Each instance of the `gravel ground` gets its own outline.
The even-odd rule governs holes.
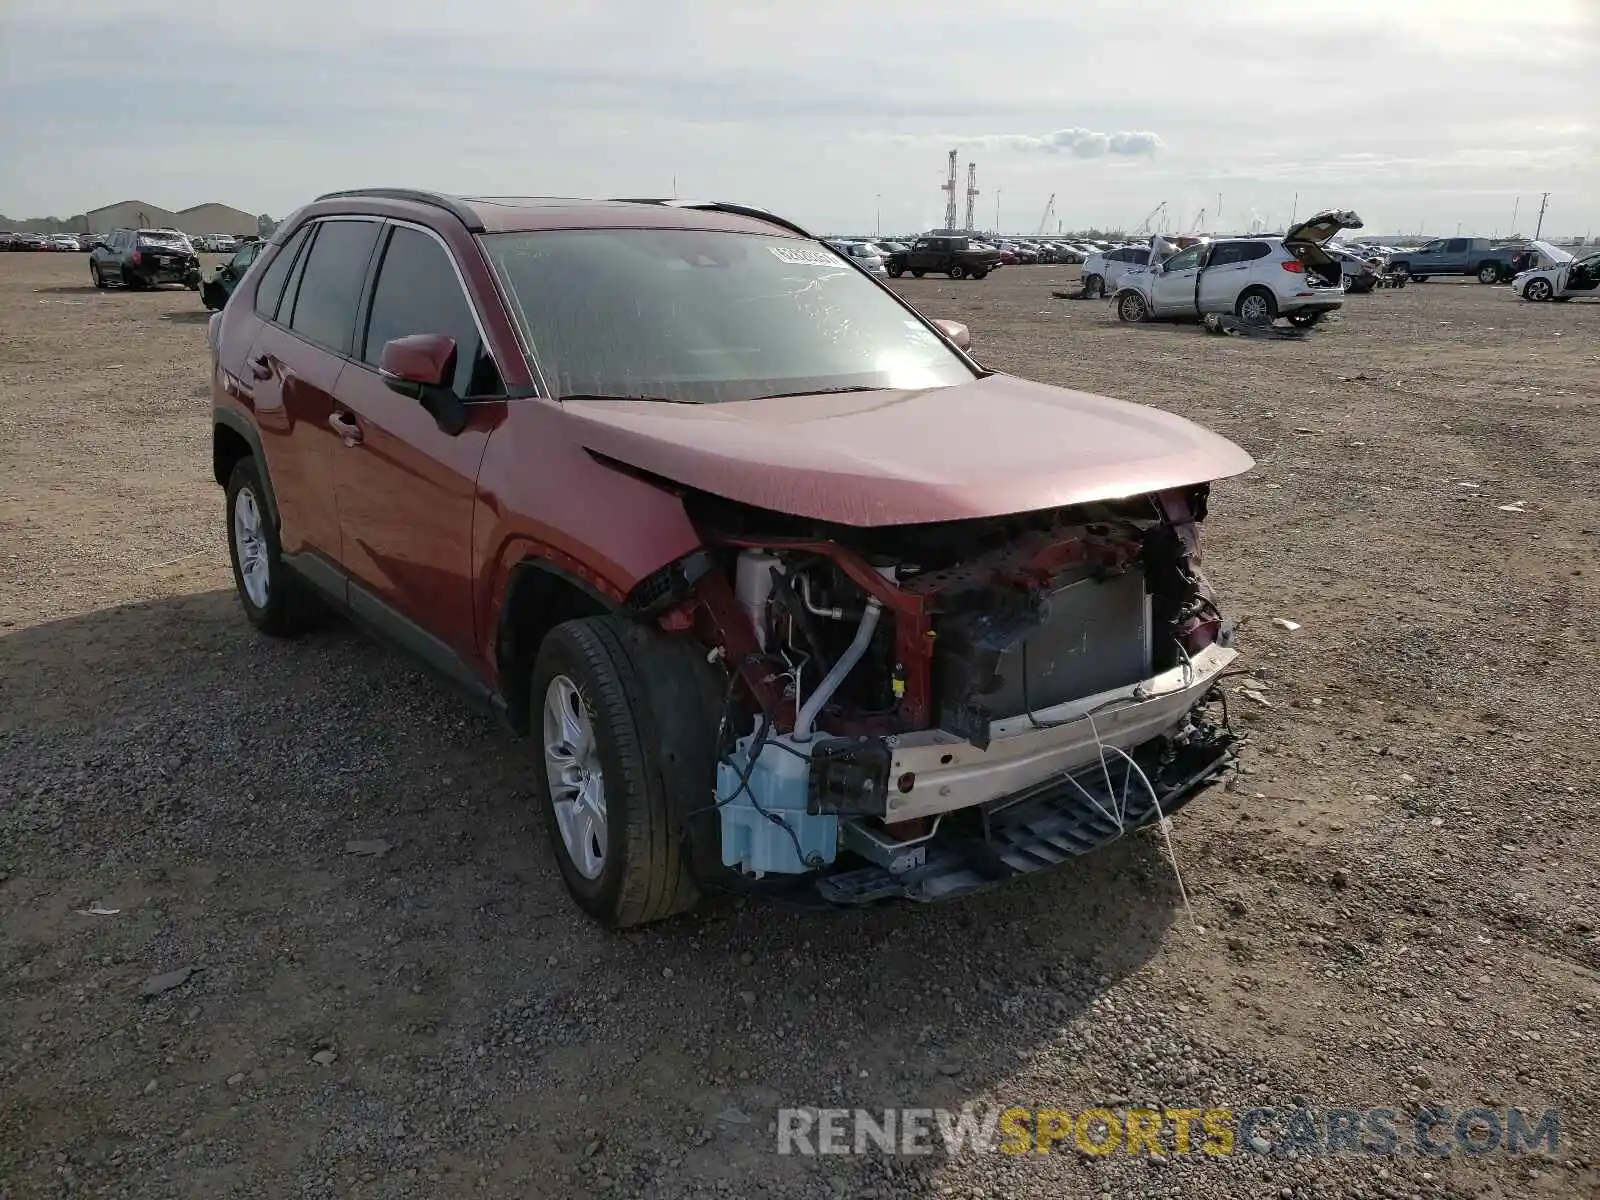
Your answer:
[[[595,929],[568,902],[531,804],[529,751],[423,671],[345,627],[285,645],[253,635],[230,592],[220,493],[210,481],[203,315],[193,292],[94,293],[82,256],[0,257],[0,1196],[1103,1197],[1591,1197],[1600,1192],[1600,894],[1592,680],[1600,673],[1600,304],[1523,305],[1504,288],[1446,281],[1351,299],[1344,316],[1297,343],[1206,337],[1192,326],[1119,327],[1107,305],[1050,299],[1072,270],[1011,267],[982,282],[904,281],[928,314],[969,321],[980,358],[1001,370],[1175,409],[1244,444],[1259,468],[1214,490],[1206,566],[1237,618],[1251,677],[1230,680],[1234,723],[1251,734],[1240,775],[1186,809],[1172,829],[1191,913],[1156,837],[1134,837],[1065,872],[947,906],[817,914],[731,901],[625,936]],[[1025,1155],[779,1157],[772,1127],[778,1106],[955,1106],[966,1100],[1034,1106],[1393,1106],[1405,1116],[1424,1103],[1561,1108],[1560,1148],[1532,1156]]]

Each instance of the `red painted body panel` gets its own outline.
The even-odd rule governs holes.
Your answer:
[[[477,659],[479,640],[473,604],[471,534],[479,463],[492,432],[504,421],[507,405],[501,401],[468,405],[468,424],[456,437],[445,434],[419,402],[391,391],[374,368],[349,362],[339,380],[338,407],[352,418],[362,436],[357,444],[340,443],[335,453],[334,477],[342,539],[342,564],[350,579],[444,641],[466,659]]]
[[[304,342],[277,326],[257,321],[259,330],[243,363],[228,365],[252,390],[255,417],[278,509],[283,549],[287,554],[314,553],[336,565],[340,559],[340,529],[334,489],[334,454],[342,444],[328,421],[334,409],[333,395],[345,364],[343,358]]]
[[[1162,410],[993,374],[968,384],[928,390],[803,396],[707,405],[673,405],[636,401],[582,401],[567,405],[584,446],[660,476],[735,500],[780,512],[857,526],[931,522],[996,516],[1142,494],[1241,474],[1253,464],[1242,448],[1184,419]]]

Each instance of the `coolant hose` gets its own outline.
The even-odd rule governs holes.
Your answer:
[[[802,743],[810,740],[816,719],[837,689],[866,653],[881,613],[881,602],[875,597],[869,597],[853,641],[799,710],[791,737],[793,741]]]

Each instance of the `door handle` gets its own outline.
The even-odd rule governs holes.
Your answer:
[[[362,432],[358,423],[349,415],[335,410],[329,417],[329,425],[344,441],[347,446],[352,446],[358,444],[362,441]]]
[[[263,354],[254,357],[249,360],[249,364],[253,377],[259,381],[264,381],[272,378],[272,364],[270,356]]]

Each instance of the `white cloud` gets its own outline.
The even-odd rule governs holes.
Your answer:
[[[997,134],[946,138],[941,140],[959,147],[1011,150],[1030,153],[1068,154],[1081,158],[1093,158],[1109,154],[1123,156],[1150,156],[1165,144],[1156,133],[1142,131],[1105,133],[1082,128],[1065,128],[1041,135],[1017,134]]]

